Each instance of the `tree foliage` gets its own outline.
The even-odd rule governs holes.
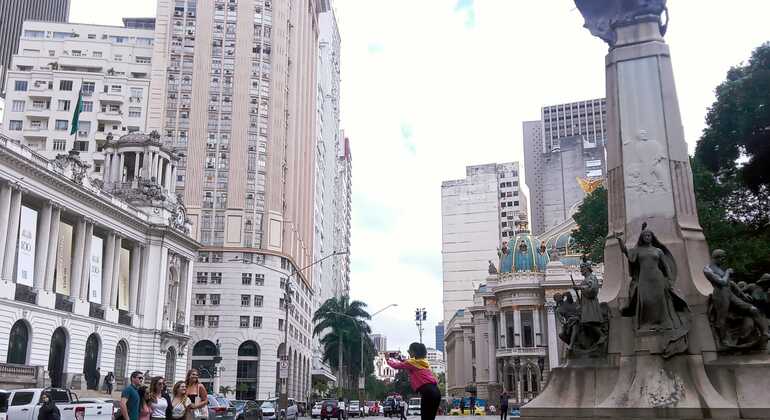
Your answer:
[[[572,216],[579,227],[572,232],[572,237],[577,248],[584,254],[589,256],[593,262],[603,262],[604,245],[608,230],[607,214],[607,191],[604,186],[600,186],[585,197],[577,212]]]

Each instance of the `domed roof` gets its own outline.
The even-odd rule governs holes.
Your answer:
[[[510,272],[544,272],[549,261],[548,252],[540,252],[541,241],[537,238],[531,235],[526,218],[526,213],[519,213],[519,219],[515,222],[516,226],[516,232],[507,243],[508,255],[502,256],[509,262],[501,264],[503,268],[502,272],[508,272],[510,266]]]

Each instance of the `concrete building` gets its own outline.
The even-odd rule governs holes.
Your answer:
[[[510,163],[477,165],[466,167],[466,179],[447,181],[442,182],[442,247],[444,320],[448,321],[458,309],[462,309],[472,302],[473,291],[478,287],[478,280],[483,279],[488,267],[488,261],[497,261],[497,251],[513,233],[513,220],[521,210],[527,210],[526,198],[519,189],[519,171],[517,162]]]
[[[511,394],[511,401],[522,405],[537,396],[547,381],[550,370],[565,360],[566,349],[558,337],[561,326],[555,316],[555,303],[553,297],[555,293],[573,293],[570,275],[580,279],[578,267],[580,256],[571,246],[571,232],[576,226],[571,219],[538,237],[531,235],[525,218],[518,220],[512,241],[518,250],[535,250],[544,241],[547,249],[556,248],[560,259],[553,261],[544,253],[526,251],[526,257],[511,258],[512,266],[498,274],[485,274],[473,294],[473,302],[463,309],[457,310],[449,320],[446,327],[447,388],[450,396],[474,394],[483,399],[496,398],[503,389]],[[596,266],[594,271],[601,280],[604,267]]]
[[[397,371],[388,365],[386,361],[387,360],[386,353],[380,351],[375,357],[373,362],[374,368],[374,375],[376,379],[386,382],[390,382],[394,380],[397,373]]]
[[[38,20],[50,22],[67,22],[70,8],[70,0],[3,0],[0,4],[0,97],[5,97],[5,90],[6,72],[11,69],[12,56],[17,53],[23,23],[28,20]]]
[[[185,377],[188,355],[192,263],[199,245],[187,233],[183,206],[172,196],[161,196],[136,184],[121,183],[123,201],[112,187],[102,191],[75,152],[49,161],[28,147],[0,134],[0,346],[0,387],[53,386],[80,390],[97,387],[107,372],[114,372],[119,390],[126,385],[131,371],[138,370],[179,380]],[[118,161],[132,166],[127,156],[152,151],[165,166],[172,158],[157,142],[137,133],[132,138],[116,140],[110,146]]]
[[[432,369],[435,374],[446,373],[446,363],[444,359],[444,352],[433,348],[427,348],[427,359]]]
[[[438,351],[443,352],[445,348],[444,343],[444,322],[443,320],[436,324],[435,329],[435,347]]]
[[[279,392],[279,357],[287,358],[288,394],[299,401],[305,401],[310,392],[312,360],[313,271],[304,269],[314,261],[314,211],[317,132],[318,14],[330,10],[329,0],[312,0],[303,4],[262,0],[239,2],[220,0],[158,0],[148,125],[159,128],[163,143],[180,154],[175,186],[188,208],[193,236],[203,244],[195,269],[192,366],[200,367],[211,374],[205,380],[235,389],[236,398],[265,399]],[[288,320],[284,312],[289,298],[293,299]],[[218,366],[212,365],[216,352],[224,359]],[[284,328],[288,329],[288,343],[284,343]]]
[[[606,141],[606,101],[604,98],[542,107],[540,120],[523,122],[523,133],[525,164],[525,177],[531,200],[531,209],[532,229],[535,234],[541,234],[569,218],[571,207],[582,200],[585,194],[580,185],[580,180],[586,181],[606,176],[604,149]]]
[[[103,146],[109,133],[116,138],[130,132],[145,132],[153,45],[153,31],[120,27],[34,21],[26,21],[18,45],[18,52],[13,55],[12,66],[8,71],[7,108],[4,117],[4,124],[10,136],[50,159],[70,150],[79,151],[82,159],[92,165],[93,176],[101,177],[104,166]],[[84,94],[78,132],[70,136],[70,127],[80,91]]]
[[[335,208],[334,249],[339,250],[349,250],[351,242],[352,193],[352,156],[349,138],[342,133],[341,137],[342,141],[341,147],[338,151],[335,181]],[[344,294],[349,294],[350,286],[350,271],[351,257],[349,253],[334,259],[332,272],[334,277],[333,283],[341,288]]]
[[[387,337],[382,334],[371,334],[370,337],[374,345],[374,350],[380,353],[387,351]]]

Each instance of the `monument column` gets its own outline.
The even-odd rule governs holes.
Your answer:
[[[559,343],[556,319],[555,318],[555,311],[556,307],[554,302],[550,301],[546,303],[547,321],[548,349],[549,367],[552,369],[559,366],[559,354],[558,347]]]
[[[106,152],[104,154],[104,166],[102,176],[102,180],[105,186],[110,182],[111,160],[111,154]]]
[[[70,297],[74,299],[79,299],[80,297],[83,266],[83,260],[84,256],[86,225],[85,219],[82,216],[78,221],[75,229],[74,248],[74,252],[72,258],[71,285],[70,286]]]
[[[20,218],[22,191],[18,188],[13,188],[11,194],[6,240],[4,252],[4,257],[2,267],[2,279],[6,281],[13,281],[13,273],[15,266],[16,253],[18,245],[17,241],[18,237]]]
[[[521,347],[523,342],[521,322],[521,315],[520,311],[517,307],[513,312],[514,332],[514,347]]]
[[[50,226],[49,242],[45,245],[48,249],[47,253],[45,275],[45,283],[44,287],[46,291],[51,292],[53,291],[54,283],[54,277],[56,265],[59,236],[59,230],[61,215],[61,207],[57,205],[53,205]]]
[[[487,334],[489,342],[488,345],[488,358],[489,380],[490,383],[496,383],[497,379],[495,339],[494,318],[492,315],[487,315]]]
[[[535,307],[532,312],[533,314],[533,328],[534,342],[534,346],[537,347],[541,346],[543,342],[541,328],[541,319],[540,315],[541,309],[540,307]]]
[[[466,384],[473,381],[472,366],[473,368],[473,353],[471,341],[472,335],[463,331],[463,338],[464,352],[463,364],[465,380]]]
[[[44,289],[46,272],[47,254],[49,250],[48,246],[50,238],[52,218],[52,205],[50,201],[46,201],[43,206],[40,213],[40,222],[37,228],[36,249],[34,273],[34,285],[35,289],[40,290]]]
[[[507,318],[505,309],[501,307],[499,314],[500,327],[499,329],[500,337],[500,341],[499,348],[508,348],[507,335],[508,331],[507,330]]]

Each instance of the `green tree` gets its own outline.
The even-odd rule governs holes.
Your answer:
[[[592,261],[597,263],[603,261],[604,245],[608,230],[607,191],[604,186],[600,186],[585,197],[577,212],[572,216],[579,227],[572,232],[572,238],[575,242],[577,248],[584,254],[589,255]]]
[[[404,397],[409,397],[412,393],[410,382],[407,374],[405,370],[398,370],[394,380],[389,383],[388,390],[389,393],[394,393],[402,395]]]
[[[234,391],[231,386],[220,386],[219,389],[219,393],[226,397],[228,395],[235,392]]]
[[[438,382],[438,386],[442,396],[445,396],[446,386],[446,376],[445,372],[442,372],[436,375]]]

